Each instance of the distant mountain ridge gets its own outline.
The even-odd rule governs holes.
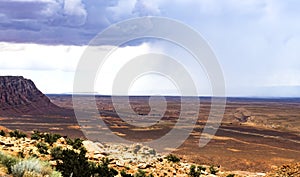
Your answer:
[[[288,85],[285,85],[281,86],[274,86],[262,87],[261,91],[261,95],[280,97],[300,97],[300,86],[298,85],[294,85],[290,86]]]
[[[21,76],[0,76],[0,116],[13,116],[32,115],[53,114],[55,114],[62,111],[62,109],[51,102],[49,98],[42,93],[35,85],[32,81]]]

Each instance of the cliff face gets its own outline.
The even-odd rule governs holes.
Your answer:
[[[60,109],[59,107],[50,102],[49,98],[45,96],[42,92],[38,90],[34,83],[30,80],[26,79],[21,76],[0,76],[0,116],[7,116],[9,115],[14,116],[20,116],[28,114],[42,114],[50,112],[57,112],[58,109]]]

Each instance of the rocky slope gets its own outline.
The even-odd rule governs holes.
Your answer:
[[[235,177],[262,177],[267,174],[261,173],[252,173],[243,171],[222,171],[222,168],[213,167],[218,171],[215,175],[211,174],[210,167],[205,165],[189,163],[181,159],[179,162],[174,162],[167,160],[165,155],[159,154],[152,148],[139,144],[133,144],[129,145],[121,144],[111,144],[95,142],[84,140],[83,144],[87,151],[87,156],[90,161],[98,162],[103,158],[107,158],[111,160],[109,166],[119,171],[124,170],[131,175],[135,174],[140,170],[145,172],[154,176],[173,176],[188,177],[192,165],[201,165],[203,168],[201,176],[218,177],[226,177],[230,174],[235,174]],[[53,145],[51,145],[42,140],[36,140],[28,138],[22,138],[18,139],[14,137],[0,136],[0,152],[12,154],[16,156],[22,154],[26,158],[28,158],[34,154],[37,157],[50,162],[54,167],[57,163],[51,160],[50,154],[52,149],[58,147],[72,149],[72,146],[68,145],[65,138],[62,137],[56,141]],[[41,154],[37,145],[44,142],[47,147],[47,153]],[[2,175],[8,175],[4,171]],[[119,173],[117,176],[122,177]],[[1,169],[0,174],[1,176]]]
[[[62,112],[62,109],[52,103],[51,102],[48,97],[43,94],[35,85],[32,81],[21,76],[0,76],[0,116],[14,116],[33,115],[46,114],[44,113],[55,114]]]

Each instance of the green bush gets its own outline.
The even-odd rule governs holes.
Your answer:
[[[178,163],[176,162],[180,162],[180,159],[176,156],[172,154],[170,154],[166,156],[166,159],[171,162]]]
[[[150,149],[149,151],[149,155],[150,154],[155,156],[156,155],[156,151],[154,149]]]
[[[202,166],[198,166],[197,168],[201,171],[206,171],[206,168]]]
[[[5,136],[7,134],[3,131],[5,130],[1,130],[0,132],[0,136]]]
[[[79,138],[76,138],[73,140],[69,138],[66,139],[67,144],[72,146],[74,150],[75,149],[80,149],[83,145],[83,140]]]
[[[63,151],[61,147],[60,146],[52,148],[50,153],[53,160],[54,159],[61,159],[62,157],[62,153]]]
[[[101,159],[101,163],[97,164],[93,162],[89,162],[86,156],[86,152],[87,152],[83,147],[79,148],[80,152],[79,153],[74,150],[66,149],[62,150],[60,147],[56,147],[51,150],[51,155],[53,160],[56,160],[57,164],[56,169],[61,172],[63,176],[68,177],[72,174],[72,177],[91,177],[89,176],[96,177],[112,177],[117,175],[118,173],[115,169],[111,168],[108,167],[110,161],[106,158]]]
[[[219,170],[214,166],[213,165],[209,167],[209,169],[210,173],[216,175],[214,174],[218,173]]]
[[[145,171],[144,171],[140,169],[138,169],[138,172],[134,174],[134,177],[153,177],[153,174],[152,173],[147,176]]]
[[[75,152],[74,150],[66,149],[64,150],[62,150],[61,155],[60,157],[55,157],[57,158],[52,157],[57,163],[57,167],[56,165],[57,170],[61,172],[64,177],[68,177],[72,175],[72,177],[87,177],[91,176],[90,165],[87,158],[85,157],[86,153],[86,150],[81,148],[80,153]]]
[[[13,172],[10,170],[12,170],[11,167],[16,164],[19,160],[18,158],[5,154],[1,152],[0,153],[0,163],[6,167],[8,171],[8,173],[9,173]]]
[[[206,168],[202,166],[198,166],[197,169],[195,165],[191,165],[190,170],[188,174],[189,176],[193,177],[197,177],[202,176],[200,175],[205,173],[201,172],[206,170]]]
[[[134,174],[134,177],[146,177],[146,172],[140,169],[138,169],[138,172]]]
[[[24,133],[19,131],[20,130],[15,130],[10,132],[9,133],[10,137],[23,138],[28,136]]]
[[[234,177],[236,175],[234,174],[229,174],[225,177]]]
[[[20,160],[20,159],[7,154],[5,154],[2,152],[0,152],[0,163],[6,167],[8,171],[8,173],[13,175],[13,177],[46,177],[44,176],[53,177],[62,177],[61,173],[56,171],[52,169],[49,163],[38,160],[40,159],[34,158],[26,159]]]
[[[190,170],[190,172],[188,174],[189,176],[194,177],[199,177],[201,174],[201,170],[200,172],[198,168],[197,170],[195,165],[191,165]]]
[[[35,146],[37,147],[40,154],[48,154],[48,148],[47,144],[43,143],[44,142],[40,142]]]
[[[43,138],[42,137],[43,135],[38,131],[34,131],[32,135],[31,133],[31,139],[35,140],[39,140]]]
[[[43,138],[45,139],[43,140],[51,145],[56,142],[60,137],[61,139],[61,135],[57,134],[47,133],[41,133],[38,131],[33,131],[35,132],[31,135],[31,139],[39,140]]]
[[[51,175],[49,176],[52,177],[63,177],[61,173],[57,171],[53,171]]]
[[[105,158],[102,159],[100,164],[91,163],[90,166],[90,170],[93,177],[113,177],[117,175],[118,173],[115,169],[111,168],[108,167],[109,163],[109,159]]]
[[[147,176],[149,177],[153,177],[155,176],[151,173]]]
[[[45,140],[45,142],[49,143],[51,145],[56,142],[60,137],[61,139],[61,135],[57,134],[47,133],[45,134],[43,135],[45,136],[43,136]]]
[[[120,172],[121,176],[122,177],[135,177],[133,175],[129,174],[126,173],[124,169]]]
[[[121,177],[154,177],[152,173],[147,176],[145,171],[144,171],[140,169],[139,168],[138,173],[137,171],[134,175],[128,174],[124,171],[126,170],[122,170],[121,173],[120,171]]]
[[[25,158],[24,149],[22,149],[22,150],[18,152],[18,157],[21,158]]]

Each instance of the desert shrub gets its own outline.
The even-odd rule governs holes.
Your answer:
[[[61,135],[57,134],[47,133],[42,133],[38,131],[33,131],[35,132],[31,135],[31,139],[39,140],[43,138],[45,139],[43,140],[51,145],[55,142],[60,138],[61,138]]]
[[[133,152],[136,154],[137,154],[137,152],[143,147],[139,144],[138,144],[134,146]]]
[[[120,172],[121,176],[122,177],[135,177],[133,175],[129,174],[126,173],[124,169]]]
[[[206,168],[202,166],[198,166],[197,168],[201,171],[206,171]]]
[[[7,134],[3,131],[5,130],[1,130],[0,132],[0,136],[5,136]]]
[[[146,172],[140,169],[138,169],[138,172],[134,174],[134,177],[146,177]]]
[[[55,142],[60,138],[61,138],[61,135],[57,134],[47,133],[45,134],[43,135],[45,136],[43,136],[45,140],[45,142],[49,143],[51,145]]]
[[[39,155],[35,154],[31,154],[30,157],[33,158],[39,158]]]
[[[72,139],[67,137],[66,140],[66,142],[67,144],[72,146],[73,144],[73,140]]]
[[[141,170],[140,168],[138,171],[138,172],[133,175],[129,174],[126,173],[125,170],[123,170],[120,172],[121,176],[122,177],[154,177],[152,173],[147,176],[145,171]]]
[[[98,164],[92,163],[90,165],[90,170],[93,177],[113,177],[117,175],[118,173],[115,169],[111,168],[108,167],[109,163],[109,159],[105,158],[104,158],[100,161],[102,162]]]
[[[43,136],[39,131],[34,131],[32,135],[31,133],[31,139],[38,140],[42,139],[42,135]]]
[[[41,172],[39,173],[42,174],[43,176],[47,176],[52,175],[52,174],[54,171],[48,161],[41,161],[43,167]]]
[[[229,174],[225,177],[234,177],[236,175],[234,174]]]
[[[150,149],[149,151],[149,155],[150,154],[155,156],[156,155],[156,151],[154,149]]]
[[[80,153],[78,153],[73,150],[68,149],[62,150],[61,155],[59,158],[55,158],[55,159],[57,163],[57,167],[56,165],[57,170],[61,172],[63,176],[68,177],[72,175],[72,177],[88,177],[91,175],[90,166],[90,165],[87,158],[85,157],[86,153],[86,150],[82,148],[80,149]]]
[[[147,176],[149,177],[153,177],[155,176],[151,173]]]
[[[61,173],[57,171],[53,171],[50,176],[51,177],[63,177]]]
[[[33,158],[34,159],[29,159],[22,161],[21,161],[17,163],[13,166],[11,168],[12,173],[14,177],[23,177],[24,173],[27,172],[32,172],[38,174],[40,174],[42,170],[42,166],[41,162],[37,159]]]
[[[53,160],[54,159],[61,159],[62,157],[62,148],[60,146],[52,148],[50,153]]]
[[[145,171],[144,171],[140,169],[138,169],[138,173],[137,171],[134,175],[134,177],[153,177],[153,174],[152,173],[147,176]]]
[[[23,138],[28,136],[24,133],[18,130],[14,130],[14,131],[9,132],[10,137]]]
[[[75,149],[80,149],[81,148],[83,144],[82,145],[83,140],[79,138],[76,138],[73,140],[69,138],[66,139],[67,144],[72,146],[74,150]]]
[[[190,170],[190,172],[188,174],[189,176],[194,177],[199,177],[201,175],[201,171],[198,170],[200,169],[197,169],[195,165],[191,165]]]
[[[209,169],[210,173],[216,175],[214,174],[218,173],[219,170],[214,166],[213,165],[209,167]]]
[[[103,158],[99,164],[93,163],[94,162],[89,162],[86,156],[86,152],[87,152],[83,147],[79,148],[80,152],[79,153],[74,150],[66,149],[62,150],[60,147],[56,147],[51,150],[51,155],[53,160],[56,160],[57,164],[56,169],[61,172],[63,176],[67,176],[68,177],[72,175],[72,177],[91,177],[89,176],[96,177],[112,177],[117,175],[118,173],[115,169],[111,168],[108,167],[109,163],[109,161],[107,158]]]
[[[16,164],[19,160],[15,157],[5,154],[1,152],[0,153],[0,163],[6,167],[8,171],[8,173],[10,173],[12,172],[11,169],[12,171],[11,167]]]
[[[56,171],[55,170],[51,168],[50,164],[47,162],[40,161],[41,167],[42,165],[41,172],[31,171],[27,171],[27,169],[24,173],[23,177],[62,177],[62,174],[60,172]]]
[[[198,166],[197,169],[195,165],[191,165],[190,170],[188,174],[189,176],[194,177],[198,177],[202,175],[200,174],[204,174],[201,172],[206,170],[206,168],[202,166]]]
[[[178,163],[176,162],[180,162],[180,159],[176,156],[172,154],[170,154],[166,156],[166,159],[171,162]]]
[[[32,171],[25,171],[22,177],[44,177],[42,175],[36,172]]]
[[[33,154],[33,149],[30,149],[28,153],[28,155],[32,156],[34,153]]]
[[[21,161],[20,161],[13,166],[12,167],[12,175],[15,177],[42,177],[46,176],[51,177],[62,177],[61,173],[54,170],[53,170],[49,164],[49,163],[38,160],[40,159],[34,158],[30,158],[32,159],[28,159]]]
[[[35,146],[37,147],[40,154],[48,154],[48,148],[47,144],[43,143],[44,142],[40,142]]]
[[[24,148],[23,150],[22,148],[22,150],[18,152],[18,157],[21,158],[25,158]]]

